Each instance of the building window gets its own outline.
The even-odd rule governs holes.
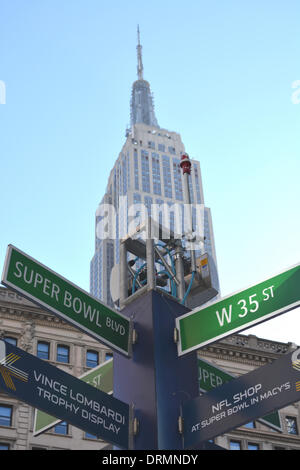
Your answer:
[[[154,194],[161,195],[161,183],[160,170],[159,155],[155,153],[152,153],[152,166],[153,186],[153,190]]]
[[[230,443],[230,450],[241,450],[241,443],[242,442],[238,441],[231,440]]]
[[[141,152],[142,178],[142,190],[145,192],[150,192],[150,181],[149,162],[149,155],[147,151],[143,150]]]
[[[175,195],[176,199],[181,200],[183,200],[182,183],[181,177],[180,160],[176,159],[174,159],[173,162],[173,175],[174,179]]]
[[[175,153],[175,148],[171,146],[168,147],[169,153],[174,155],[176,152]]]
[[[129,169],[128,156],[126,155],[122,155],[122,191],[123,195],[126,195],[127,193],[128,186],[130,182],[129,181]]]
[[[152,197],[148,196],[145,196],[144,200],[145,206],[147,210],[147,214],[150,216],[151,216],[153,200],[152,201]]]
[[[163,144],[158,144],[158,150],[162,152],[165,152],[165,145]]]
[[[148,141],[148,148],[155,149],[155,142],[151,141]]]
[[[99,357],[98,352],[90,350],[88,350],[86,356],[86,366],[89,367],[93,368],[99,365]]]
[[[188,179],[188,182],[190,194],[191,203],[194,203],[194,197],[193,186],[192,179],[190,176]]]
[[[138,150],[134,149],[134,169],[135,185],[135,189],[138,190],[139,190],[139,173],[138,156],[137,151]]]
[[[94,435],[87,432],[85,434],[85,438],[90,439],[92,439],[97,440],[97,436]]]
[[[6,443],[1,443],[0,441],[0,451],[3,450],[10,450],[10,445]]]
[[[113,358],[113,353],[107,352],[105,355],[105,359],[106,361]]]
[[[198,172],[197,167],[195,167],[194,171],[196,186],[197,202],[197,203],[201,203],[201,197],[200,186]]]
[[[61,345],[57,345],[57,362],[65,363],[69,363],[70,361],[69,347],[67,346]]]
[[[50,354],[50,344],[46,342],[43,342],[39,341],[37,345],[37,357],[41,359],[48,360],[49,360]]]
[[[259,450],[259,444],[255,443],[250,443],[249,441],[247,449],[250,450]]]
[[[244,427],[252,429],[256,428],[255,427],[255,422],[252,421],[248,423],[243,426]]]
[[[114,247],[112,243],[108,243],[107,246],[106,260],[107,260],[107,270],[109,273],[114,265]],[[107,298],[106,303],[109,305],[113,305],[113,302],[111,297],[110,288],[110,276],[107,276],[106,281],[106,286]]]
[[[133,201],[135,208],[134,206],[135,211],[134,216],[135,219],[139,217],[141,217],[141,213],[142,209],[141,204],[141,195],[136,193],[133,196]],[[137,223],[138,223],[138,221],[134,221]]]
[[[286,416],[285,421],[286,421],[286,425],[288,434],[298,435],[297,419],[294,417]]]
[[[54,433],[62,435],[68,435],[68,424],[64,421],[61,422],[54,426]]]
[[[0,405],[0,426],[11,427],[12,425],[12,406],[2,405]]]
[[[13,345],[13,346],[17,346],[17,339],[13,337],[7,336],[6,337],[5,335],[4,340],[7,342]]]
[[[171,174],[170,161],[169,157],[164,155],[162,158],[163,168],[164,189],[164,190],[166,198],[167,197],[172,198],[172,191]]]

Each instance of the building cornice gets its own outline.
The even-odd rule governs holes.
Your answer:
[[[296,446],[300,446],[300,441],[298,435],[293,435],[289,434],[262,430],[260,429],[249,429],[241,427],[226,433],[226,437],[240,440],[241,439],[245,439],[254,441],[259,442],[263,441],[267,441],[270,443],[280,446],[287,445]]]
[[[199,355],[203,357],[208,357],[223,360],[229,360],[233,362],[245,364],[256,367],[270,363],[271,363],[280,356],[297,348],[297,346],[293,343],[283,343],[256,337],[253,335],[246,335],[234,334],[220,341],[207,346],[198,351]]]
[[[65,329],[68,329],[74,331],[78,331],[78,330],[49,312],[40,308],[18,294],[8,289],[0,287],[0,311],[2,319],[16,319],[21,320],[20,317],[25,317],[22,320],[33,321],[41,325],[47,326],[50,323],[57,325],[63,325]]]

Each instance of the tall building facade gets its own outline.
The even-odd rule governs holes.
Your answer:
[[[153,216],[153,208],[165,205],[169,206],[169,220],[164,220],[164,224],[168,225],[171,230],[175,229],[176,219],[174,204],[181,210],[182,226],[184,222],[183,178],[180,163],[181,154],[185,152],[185,147],[179,134],[160,127],[155,114],[153,98],[150,88],[149,82],[144,79],[142,57],[142,49],[138,32],[138,40],[137,53],[138,62],[137,71],[138,79],[133,83],[130,107],[131,127],[126,130],[126,140],[110,173],[105,193],[96,213],[96,223],[95,252],[90,265],[90,290],[92,294],[108,304],[112,305],[112,299],[110,293],[110,275],[112,267],[119,262],[119,241],[121,236],[125,236],[130,231],[130,227],[139,223],[143,211]],[[191,159],[192,169],[189,181],[190,196],[193,207],[193,222],[195,226],[201,206],[201,231],[205,239],[204,244],[197,250],[198,254],[206,252],[209,257],[213,286],[219,293],[219,283],[217,271],[217,261],[210,209],[204,206],[204,199],[200,164],[198,160]],[[115,237],[105,236],[103,232],[104,228],[101,224],[105,210],[101,210],[104,206],[113,204],[115,221]]]

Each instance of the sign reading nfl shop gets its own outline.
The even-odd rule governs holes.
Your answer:
[[[291,353],[286,354],[269,365],[266,365],[213,389],[204,395],[184,402],[182,408],[182,414],[184,421],[184,447],[188,448],[225,433],[278,409],[300,400],[300,348]]]

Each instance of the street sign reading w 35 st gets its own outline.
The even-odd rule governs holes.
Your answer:
[[[300,263],[285,271],[255,285],[228,296],[219,301],[213,303],[207,307],[197,308],[190,312],[181,316],[176,319],[176,326],[179,332],[178,352],[179,356],[184,354],[230,335],[293,309],[300,305]]]
[[[9,245],[7,251],[3,273],[1,281],[6,286],[16,291],[28,299],[73,325],[113,349],[128,356],[130,355],[131,322],[127,317],[112,309],[88,293],[13,246]]]

